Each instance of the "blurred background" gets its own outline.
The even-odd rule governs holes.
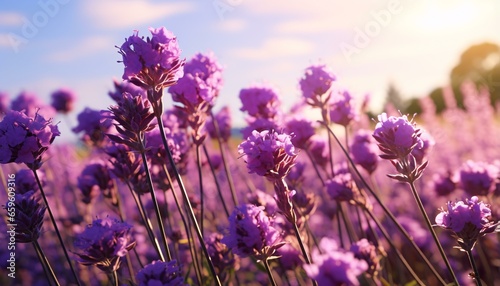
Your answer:
[[[298,82],[307,66],[320,63],[328,65],[338,78],[337,86],[348,89],[353,95],[361,100],[367,95],[371,96],[370,107],[373,113],[379,113],[387,101],[403,112],[415,113],[419,111],[418,98],[429,95],[437,105],[438,112],[443,103],[441,88],[450,85],[455,89],[460,104],[459,84],[465,80],[471,80],[490,89],[493,103],[500,98],[500,16],[500,1],[412,1],[408,0],[360,1],[315,0],[310,2],[294,0],[262,0],[146,1],[114,0],[103,1],[41,0],[37,1],[0,1],[0,91],[8,94],[12,100],[22,91],[33,92],[49,105],[51,92],[62,87],[70,88],[78,95],[78,103],[67,121],[61,121],[60,126],[65,141],[77,138],[68,130],[76,124],[76,115],[86,107],[105,110],[112,102],[106,93],[113,89],[113,79],[121,79],[123,67],[117,47],[135,30],[139,30],[139,35],[150,36],[148,28],[164,26],[176,35],[184,57],[189,60],[196,52],[213,52],[224,68],[225,83],[215,107],[215,112],[226,104],[232,108],[235,127],[244,125],[244,117],[240,111],[239,90],[255,83],[268,83],[278,88],[285,110],[300,100]]]

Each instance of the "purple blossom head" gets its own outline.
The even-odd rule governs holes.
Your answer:
[[[315,163],[319,165],[320,167],[325,168],[329,161],[327,141],[323,137],[314,135],[315,136],[312,136],[310,140],[311,140],[309,147],[309,151]]]
[[[280,257],[279,264],[280,262],[280,267],[282,267],[286,270],[293,270],[300,266],[304,264],[303,260],[302,259],[302,255],[300,251],[289,243],[287,243],[278,249],[276,254]]]
[[[256,206],[263,207],[266,214],[270,217],[274,216],[277,213],[278,209],[277,203],[273,196],[272,196],[265,192],[257,189],[255,192],[249,193],[247,196],[248,202]]]
[[[103,116],[102,112],[86,107],[77,117],[78,125],[71,130],[75,133],[82,133],[81,140],[85,143],[90,145],[101,146],[104,142],[106,138],[105,134],[109,133],[111,129],[112,125],[112,120],[108,119]]]
[[[20,169],[20,170],[16,172],[15,176],[16,192],[20,194],[23,194],[32,191],[36,192],[40,189],[39,188],[32,170],[28,169]],[[42,185],[43,186],[44,186],[46,182],[44,173],[42,172],[37,172],[38,176]]]
[[[39,97],[35,94],[27,91],[22,91],[11,103],[11,110],[22,112],[31,117],[35,117],[36,114],[40,114],[46,118],[53,118],[56,113],[54,109],[50,106],[41,101]]]
[[[184,173],[187,167],[189,155],[189,150],[191,146],[187,136],[183,131],[179,130],[172,132],[169,128],[165,128],[168,146],[172,155],[177,168],[179,172]],[[152,165],[162,168],[163,164],[167,164],[169,171],[173,172],[173,168],[168,161],[164,160],[167,156],[159,129],[154,129],[154,130],[146,134],[146,151],[148,156],[151,160]]]
[[[17,224],[15,228],[15,241],[21,243],[30,243],[35,241],[40,237],[46,207],[40,204],[38,199],[34,197],[34,192],[32,191],[23,194],[17,193],[13,202],[9,200],[5,205],[5,208],[11,213],[11,208],[15,208],[15,224]]]
[[[2,117],[4,113],[5,113],[9,110],[10,102],[10,97],[7,93],[3,92],[0,91],[0,118]]]
[[[177,83],[169,88],[169,92],[172,96],[173,101],[181,104],[187,109],[194,110],[201,106],[207,108],[215,103],[215,98],[209,87],[204,80],[196,75],[186,73]]]
[[[336,242],[332,239],[325,237],[320,242],[320,247],[323,251],[323,254],[317,249],[312,250],[312,264],[304,264],[303,266],[308,276],[317,281],[318,285],[334,285],[338,286],[345,285],[360,285],[359,281],[357,277],[369,269],[366,261],[356,258],[353,252],[343,250],[336,247]]]
[[[205,126],[211,138],[217,138],[219,133],[220,138],[223,142],[227,142],[231,136],[231,124],[232,118],[230,109],[228,106],[224,106],[214,117],[210,117]],[[213,119],[215,119],[217,123],[218,131],[219,131],[217,134]]]
[[[336,80],[336,76],[324,65],[313,65],[306,68],[304,76],[299,82],[303,97],[305,98],[306,102],[314,106],[319,107],[327,101],[327,98],[321,96],[325,95],[330,89],[334,80]]]
[[[271,180],[283,179],[287,175],[294,164],[297,156],[294,146],[291,141],[291,136],[285,133],[281,133],[266,131],[259,132],[253,131],[251,136],[249,137],[238,146],[238,150],[239,154],[244,156],[249,173],[255,173],[261,176],[265,176]]]
[[[12,162],[27,164],[30,169],[35,170],[41,167],[42,161],[42,156],[52,143],[56,137],[60,135],[57,125],[53,125],[51,120],[47,120],[40,115],[36,114],[34,118],[28,116],[21,112],[12,110],[8,112],[0,123],[0,163],[4,164]]]
[[[379,256],[378,258],[376,247],[370,242],[364,238],[352,244],[349,251],[353,252],[355,257],[362,260],[366,261],[368,265],[368,269],[367,273],[373,275],[380,269]]]
[[[212,260],[212,262],[217,271],[217,273],[222,280],[224,280],[224,277],[228,271],[228,270],[232,269],[236,270],[239,266],[239,262],[237,258],[233,255],[228,247],[223,243],[222,244],[223,235],[219,233],[212,233],[205,237],[205,244],[206,242],[208,252]]]
[[[239,97],[243,105],[240,110],[248,113],[249,116],[257,118],[262,118],[273,119],[278,115],[279,111],[280,102],[279,98],[278,93],[275,89],[269,86],[252,86],[254,87],[245,88],[240,90]]]
[[[233,252],[243,258],[245,257],[252,256],[260,260],[271,258],[277,249],[285,243],[281,241],[281,236],[279,232],[273,225],[268,216],[264,212],[262,207],[258,207],[251,204],[244,204],[236,208],[229,217],[229,233],[222,239],[222,243],[226,244]]]
[[[433,177],[433,187],[436,194],[436,195],[441,196],[446,196],[450,194],[456,190],[457,186],[456,177],[449,173],[445,175],[439,174],[434,174]]]
[[[77,98],[75,93],[71,90],[67,88],[61,88],[61,89],[54,91],[51,95],[52,100],[51,105],[56,111],[61,113],[66,114],[72,111],[74,107],[74,104]]]
[[[286,177],[286,181],[290,188],[293,189],[301,189],[302,185],[305,180],[304,172],[306,169],[306,164],[302,162],[297,162]]]
[[[383,113],[377,117],[379,121],[376,125],[373,136],[378,143],[379,148],[383,153],[380,157],[384,159],[394,160],[395,159],[402,159],[412,152],[413,148],[422,148],[423,143],[420,138],[421,130],[416,128],[415,123],[409,121],[406,115],[399,117],[392,116],[388,117],[386,113]]]
[[[343,91],[341,92],[337,92],[332,96],[329,109],[330,120],[334,123],[344,126],[348,126],[352,121],[357,121],[359,116],[357,111],[355,107],[354,99],[348,91]]]
[[[137,273],[136,278],[137,282],[139,286],[181,286],[188,285],[184,281],[182,270],[177,260],[172,260],[168,262],[164,262],[160,260],[157,260],[147,265]]]
[[[120,266],[120,258],[125,256],[129,250],[135,246],[135,242],[130,242],[129,232],[131,228],[129,224],[108,217],[104,219],[96,219],[81,233],[75,237],[74,245],[78,252],[74,253],[78,256],[80,264],[87,265],[95,265],[104,272],[110,273],[117,270]]]
[[[130,94],[134,97],[139,96],[145,97],[147,96],[146,91],[142,88],[129,82],[130,81],[122,81],[114,80],[113,82],[115,90],[113,91],[109,91],[108,94],[114,101],[118,103],[122,100],[122,94],[126,92]]]
[[[96,161],[86,166],[85,167],[77,179],[77,187],[81,190],[82,194],[82,201],[87,204],[89,204],[93,198],[101,192],[104,194],[109,193],[113,185],[109,171],[105,163],[100,161]]]
[[[449,202],[447,204],[447,209],[442,208],[440,213],[437,215],[435,220],[437,225],[443,228],[448,229],[453,231],[457,237],[460,245],[464,250],[471,250],[479,237],[494,231],[498,223],[494,223],[490,221],[491,214],[491,210],[489,206],[483,202],[479,201],[478,197],[474,196],[464,201],[459,201],[455,203]]]
[[[144,88],[151,88],[159,86],[167,87],[176,83],[178,78],[182,77],[184,61],[179,59],[181,51],[178,46],[177,40],[173,33],[162,27],[155,29],[149,27],[152,36],[145,39],[138,36],[138,31],[134,31],[133,35],[128,38],[120,47],[119,52],[122,56],[125,68],[122,79],[131,81],[135,84]]]
[[[247,120],[248,125],[240,130],[241,133],[244,139],[251,136],[253,131],[255,130],[259,132],[268,130],[266,131],[278,130],[279,126],[278,125],[274,119],[249,117]]]
[[[420,138],[422,142],[423,143],[419,146],[413,149],[411,153],[416,160],[418,164],[422,164],[426,159],[431,150],[435,144],[435,140],[434,139],[429,133],[424,130],[423,129]]]
[[[357,196],[358,190],[356,185],[352,178],[350,173],[338,173],[331,179],[325,182],[327,192],[331,198],[337,201],[345,201],[349,202],[355,200]]]
[[[218,63],[214,54],[210,52],[206,54],[199,53],[195,54],[191,60],[185,64],[184,69],[184,74],[191,74],[195,75],[199,78],[205,82],[206,86],[210,89],[211,97],[216,98],[221,90],[223,83],[223,79],[222,75],[223,67]]]
[[[493,164],[482,162],[478,162],[467,160],[461,167],[459,172],[461,188],[468,194],[472,196],[485,196],[489,194],[494,191],[496,185],[495,183],[500,173],[498,167]]]
[[[354,162],[359,165],[369,173],[373,173],[377,167],[379,159],[377,146],[373,139],[370,132],[366,130],[359,130],[355,133],[353,141],[350,147],[350,151]]]
[[[292,143],[298,148],[302,149],[306,149],[310,139],[315,133],[315,125],[312,121],[305,119],[292,119],[287,122],[285,127],[286,133],[293,134],[292,139]]]

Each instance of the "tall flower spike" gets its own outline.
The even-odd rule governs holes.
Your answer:
[[[445,229],[451,230],[456,236],[461,249],[468,251],[472,250],[478,238],[487,234],[494,232],[499,223],[490,222],[491,214],[491,210],[489,206],[483,202],[479,201],[478,197],[474,196],[464,201],[459,201],[455,203],[449,202],[448,201],[446,209],[442,208],[440,213],[437,215],[435,220],[437,225]]]
[[[145,89],[151,89],[159,86],[166,87],[170,86],[176,83],[178,78],[182,77],[184,61],[179,58],[181,50],[179,49],[175,35],[164,27],[156,28],[148,28],[153,37],[144,39],[138,36],[138,31],[134,31],[133,35],[126,39],[119,49],[119,53],[122,55],[123,63],[125,67],[123,77],[124,80],[128,80]],[[161,98],[155,98],[151,101],[157,101]]]
[[[239,206],[234,210],[229,218],[229,233],[223,238],[221,242],[227,245],[236,254],[243,258],[251,256],[263,261],[274,258],[273,255],[277,249],[286,243],[281,241],[281,236],[279,232],[274,226],[263,210],[263,207],[259,207],[249,204],[245,204]]]
[[[51,120],[47,120],[40,115],[36,114],[34,118],[28,117],[25,113],[10,110],[0,123],[0,163],[4,164],[12,162],[19,163],[25,163],[30,169],[35,170],[39,169],[42,164],[42,156],[52,143],[56,137],[60,135],[57,125],[53,125]]]
[[[294,145],[292,144],[290,135],[283,133],[271,132],[266,130],[261,132],[253,131],[251,136],[248,138],[238,146],[238,151],[240,155],[243,155],[246,162],[249,173],[255,173],[261,176],[264,176],[272,181],[284,179],[294,164],[297,156]]]
[[[17,224],[15,231],[16,232],[15,236],[16,242],[23,243],[30,243],[35,241],[40,237],[46,207],[41,205],[35,197],[33,191],[22,194],[16,194],[14,202],[10,201],[5,204],[10,213],[10,208],[14,207],[15,211],[15,224]],[[11,206],[11,204],[15,205]]]
[[[72,111],[74,107],[74,103],[76,99],[76,97],[75,93],[71,90],[67,88],[61,88],[61,89],[54,91],[51,95],[52,100],[51,105],[56,111],[61,113],[66,114]]]
[[[107,138],[104,134],[110,133],[112,126],[112,120],[111,120],[102,116],[104,115],[108,118],[109,114],[104,114],[101,112],[87,107],[83,111],[79,113],[77,117],[78,125],[71,130],[75,133],[82,133],[81,140],[86,144],[96,146],[103,146]]]
[[[104,272],[111,273],[120,267],[120,259],[126,255],[126,253],[134,247],[136,243],[130,241],[129,234],[131,227],[129,224],[121,222],[115,219],[107,218],[103,219],[97,219],[75,238],[74,246],[79,250],[76,254],[79,258],[79,262],[84,265],[95,265]]]

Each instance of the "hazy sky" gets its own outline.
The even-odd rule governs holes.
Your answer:
[[[500,1],[464,1],[456,0],[426,1],[403,1],[271,0],[203,0],[193,1],[67,0],[41,0],[37,1],[0,1],[0,90],[9,93],[13,99],[22,89],[34,92],[48,103],[50,93],[60,87],[69,87],[77,93],[79,100],[74,116],[86,106],[96,109],[106,109],[111,102],[106,93],[112,88],[112,80],[122,78],[123,66],[116,61],[121,59],[116,49],[136,28],[143,37],[150,35],[146,28],[164,26],[176,35],[184,57],[188,59],[196,53],[212,51],[224,67],[225,84],[215,109],[227,104],[232,108],[236,124],[241,125],[244,121],[240,111],[239,90],[255,83],[268,83],[277,87],[285,107],[297,102],[300,96],[298,81],[308,65],[319,63],[327,64],[337,75],[339,86],[349,89],[359,99],[366,94],[372,94],[372,106],[379,107],[391,81],[402,93],[411,96],[424,96],[434,87],[447,84],[449,71],[458,61],[461,52],[471,45],[487,41],[500,43],[500,16]]]

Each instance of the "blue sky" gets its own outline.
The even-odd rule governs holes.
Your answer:
[[[48,103],[50,93],[60,87],[68,87],[74,90],[79,98],[74,116],[86,106],[96,109],[106,109],[111,102],[106,93],[112,88],[112,80],[121,78],[123,70],[115,45],[121,45],[134,29],[139,30],[139,35],[149,36],[147,28],[164,26],[177,36],[184,57],[188,59],[196,53],[212,51],[224,67],[225,84],[215,109],[227,104],[232,108],[236,125],[242,125],[244,120],[240,111],[239,90],[255,83],[270,83],[278,89],[285,108],[289,107],[299,99],[298,81],[308,65],[319,63],[327,64],[338,76],[338,85],[348,89],[359,98],[370,93],[374,109],[380,107],[389,83],[393,82],[402,93],[412,96],[424,96],[434,87],[447,84],[449,71],[458,61],[461,52],[471,45],[489,41],[500,44],[500,17],[494,14],[500,11],[500,1],[483,1],[447,0],[437,1],[387,0],[383,1],[291,0],[214,0],[192,1],[70,0],[42,0],[38,1],[0,1],[0,90],[9,93],[13,99],[22,90],[33,91]],[[69,128],[61,122],[63,133]]]

